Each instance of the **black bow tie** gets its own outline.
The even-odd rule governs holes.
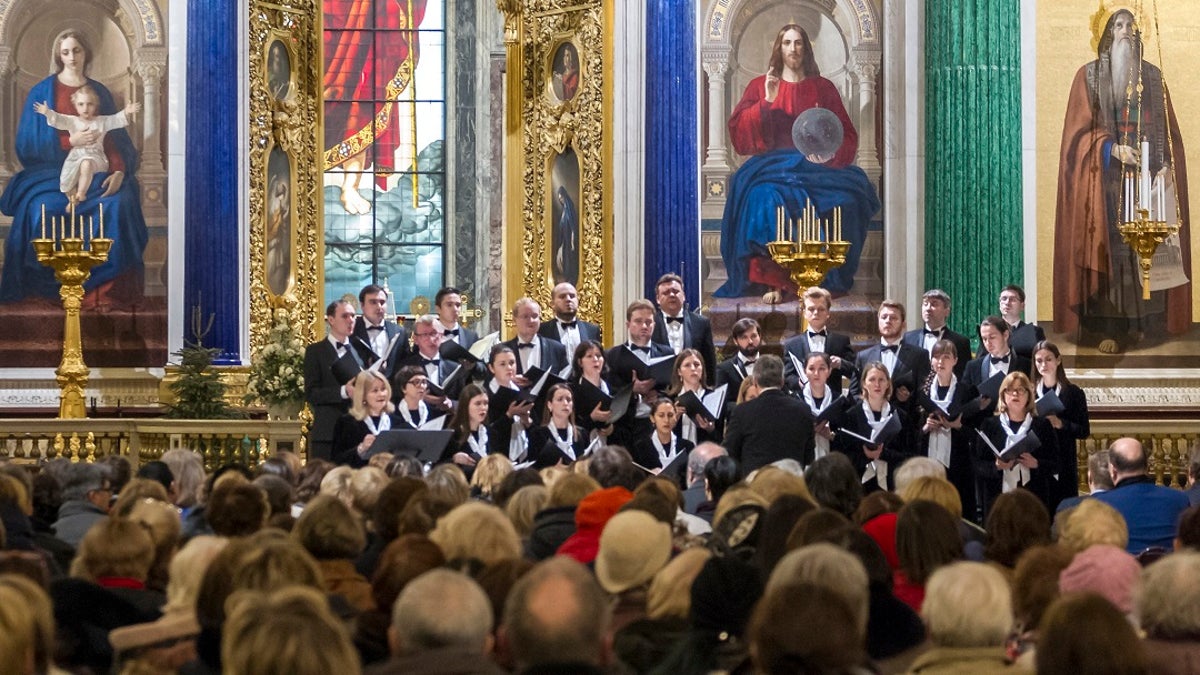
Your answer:
[[[898,353],[899,345],[881,345],[881,353],[887,351],[887,352]]]
[[[819,331],[813,331],[809,330],[808,333],[809,337],[818,337],[827,338],[827,330],[823,330]]]
[[[568,322],[560,321],[559,324],[562,329],[566,329],[575,328],[577,324],[577,321],[570,321]]]
[[[380,332],[384,330],[384,328],[382,325],[378,326],[370,325],[365,328],[369,332]]]
[[[644,346],[630,345],[630,348],[635,351],[640,351],[649,354],[650,352],[650,346]]]
[[[1010,355],[1006,354],[1005,356],[1001,357],[991,357],[991,361],[993,364],[1000,363],[1009,363]]]
[[[443,331],[443,336],[459,336],[459,329],[447,329]]]
[[[518,343],[518,349],[531,349],[534,347],[534,343]]]
[[[755,364],[756,363],[756,359],[747,359],[742,362],[746,366],[751,366]]]
[[[425,366],[432,365],[439,366],[441,361],[440,359],[430,359],[422,358],[422,365]]]
[[[337,343],[335,346],[338,352],[340,353],[344,351],[348,348],[348,344],[346,343]]]
[[[673,322],[682,324],[684,321],[684,317],[670,316],[665,316],[666,323],[671,323]]]
[[[925,335],[931,335],[936,337],[940,339],[942,335],[942,330],[931,330],[927,328],[923,331]]]

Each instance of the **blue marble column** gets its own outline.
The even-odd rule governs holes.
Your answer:
[[[211,331],[204,339],[204,346],[220,348],[217,365],[240,365],[239,345],[244,313],[240,303],[240,292],[238,160],[239,62],[238,41],[240,17],[237,0],[188,1],[188,19],[186,129],[186,168],[184,294],[184,337],[188,342],[194,339],[191,320],[193,308],[199,305],[206,324],[208,315],[215,316]]]
[[[680,273],[684,280],[688,302],[693,308],[699,305],[700,276],[699,263],[699,165],[697,129],[698,116],[695,0],[647,0],[645,166],[645,278],[648,298],[654,299],[654,281],[666,272]]]

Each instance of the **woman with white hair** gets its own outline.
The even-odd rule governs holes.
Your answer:
[[[1007,581],[995,567],[975,562],[958,562],[937,569],[929,579],[921,613],[933,647],[915,660],[909,672],[922,675],[945,675],[968,672],[978,675],[1012,672],[1007,662],[1004,645],[1013,625],[1011,592]]]

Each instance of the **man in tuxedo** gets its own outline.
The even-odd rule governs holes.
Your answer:
[[[408,334],[406,329],[393,321],[385,320],[388,297],[387,291],[375,284],[366,285],[360,292],[359,299],[362,314],[356,319],[352,335],[370,348],[373,360],[386,359],[380,367],[380,372],[390,381],[399,364],[409,353]],[[388,347],[395,336],[399,336],[389,353]]]
[[[581,341],[592,340],[603,346],[602,331],[598,325],[577,319],[578,299],[576,287],[567,282],[562,282],[555,286],[552,293],[552,309],[555,315],[555,319],[542,322],[537,332],[542,337],[557,340],[563,344],[567,352],[568,362],[571,358]]]
[[[880,342],[858,353],[856,360],[856,371],[851,381],[851,393],[861,398],[860,373],[869,363],[881,362],[889,372],[892,382],[892,402],[912,412],[918,399],[914,395],[922,386],[930,371],[929,355],[923,348],[905,344],[902,340],[906,314],[904,306],[896,300],[885,300],[880,305],[877,315],[877,325],[880,335]]]
[[[424,315],[415,320],[413,332],[414,351],[400,363],[400,367],[412,365],[420,367],[424,370],[429,381],[441,388],[444,381],[455,369],[458,364],[441,358],[439,348],[444,336],[443,331],[437,327],[437,318],[433,315]],[[447,410],[452,407],[468,378],[463,378],[446,390],[444,398],[431,393],[426,395],[426,402]],[[396,395],[402,388],[393,385],[394,398],[399,399]]]
[[[347,412],[353,395],[353,381],[341,385],[332,370],[335,362],[348,353],[360,369],[369,366],[372,356],[364,344],[349,339],[355,323],[356,313],[351,303],[344,300],[337,300],[327,306],[324,318],[329,328],[327,337],[307,346],[304,359],[304,376],[305,398],[312,409],[314,420],[309,435],[310,457],[330,459],[331,455],[334,427],[339,417]]]
[[[806,467],[814,461],[814,421],[806,405],[802,400],[783,391],[783,363],[779,357],[768,354],[759,357],[755,367],[755,377],[761,389],[759,397],[738,405],[731,411],[725,434],[724,445],[729,455],[739,462],[745,474],[778,460],[793,459]]]
[[[438,291],[435,297],[435,311],[437,315],[434,326],[441,332],[444,339],[451,340],[468,349],[479,339],[475,331],[460,325],[459,321],[462,307],[461,291],[454,287],[444,287]]]
[[[656,284],[656,299],[659,310],[654,315],[655,322],[653,336],[655,342],[670,346],[673,352],[677,354],[685,348],[692,348],[700,352],[704,363],[706,382],[711,385],[714,380],[716,365],[715,348],[710,321],[697,313],[686,310],[684,306],[684,289],[681,277],[671,272],[660,277]]]
[[[983,320],[979,328],[981,339],[981,355],[967,364],[962,380],[964,384],[968,384],[977,387],[998,373],[1024,372],[1027,376],[1031,371],[1031,362],[1027,359],[1015,354],[1009,344],[1010,326],[1001,316],[989,316]],[[993,400],[989,404],[987,409],[989,413],[994,410],[997,402]]]
[[[655,308],[647,299],[634,300],[626,309],[628,342],[614,346],[606,352],[605,359],[610,371],[610,384],[615,391],[628,385],[632,386],[634,397],[628,412],[614,424],[614,432],[608,443],[630,447],[632,443],[651,431],[650,405],[668,386],[669,382],[659,382],[652,379],[640,379],[633,368],[629,367],[632,358],[644,362],[673,354],[673,350],[669,346],[652,341],[655,323]]]
[[[730,385],[726,395],[729,400],[734,400],[743,380],[753,374],[761,343],[759,325],[756,320],[746,317],[735,322],[731,330],[731,336],[737,346],[738,350],[735,355],[722,361],[716,368],[716,386]]]
[[[803,332],[784,341],[785,384],[789,390],[800,391],[803,387],[803,365],[811,352],[823,352],[829,354],[832,364],[832,370],[828,383],[835,397],[841,394],[843,377],[855,378],[855,354],[848,335],[829,331],[827,325],[831,314],[832,296],[828,290],[815,286],[806,290],[802,299],[805,318],[808,328]],[[802,367],[798,371],[790,355],[794,355]]]
[[[533,366],[557,375],[569,365],[566,348],[555,339],[544,337],[538,334],[541,316],[540,306],[532,298],[524,297],[517,300],[512,311],[517,333],[516,337],[503,343],[509,346],[517,356],[517,374],[522,375]]]
[[[955,346],[957,361],[954,370],[955,375],[961,380],[966,364],[970,359],[971,351],[968,338],[947,328],[947,320],[951,310],[951,300],[949,295],[941,289],[932,289],[925,292],[922,299],[922,316],[924,323],[924,328],[905,333],[902,342],[925,350],[928,355],[936,342],[943,339],[951,342]]]
[[[1021,285],[1009,284],[1002,289],[999,298],[999,308],[1002,317],[1010,327],[1009,340],[1009,345],[1017,354],[1026,359],[1032,359],[1035,345],[1039,342],[1045,340],[1045,332],[1039,325],[1023,322],[1022,317],[1025,306],[1026,295]]]

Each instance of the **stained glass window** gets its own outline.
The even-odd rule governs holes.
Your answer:
[[[402,313],[414,295],[432,296],[442,284],[444,253],[445,155],[445,0],[325,0],[324,151],[325,301],[347,294],[356,295],[366,283],[388,284]]]

